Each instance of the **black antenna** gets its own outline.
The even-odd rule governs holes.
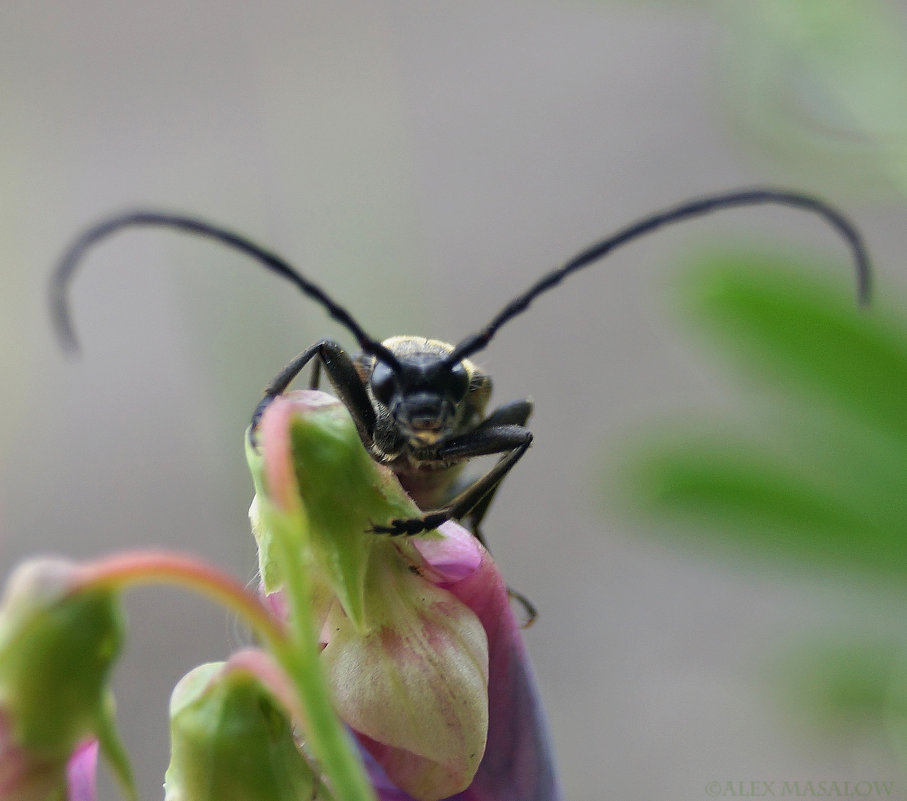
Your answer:
[[[867,302],[870,294],[871,274],[869,258],[857,228],[838,210],[819,199],[794,192],[760,188],[754,188],[709,196],[685,202],[668,210],[643,218],[582,251],[563,266],[545,275],[501,310],[481,331],[462,340],[444,360],[451,366],[487,346],[499,328],[511,319],[526,310],[536,297],[557,285],[567,276],[602,258],[621,245],[650,233],[663,226],[717,210],[726,208],[770,203],[796,207],[818,214],[840,233],[852,250],[856,272],[858,301],[862,305]]]
[[[348,311],[338,304],[319,287],[307,279],[282,258],[247,239],[228,230],[195,218],[180,215],[145,211],[135,211],[111,217],[91,227],[78,237],[66,252],[53,274],[50,289],[51,314],[60,340],[65,348],[72,350],[78,348],[67,298],[67,290],[78,265],[87,251],[101,240],[124,228],[138,226],[151,226],[173,228],[186,233],[207,237],[240,251],[258,261],[268,269],[292,282],[306,295],[316,301],[326,309],[330,316],[351,332],[364,352],[373,354],[395,372],[399,372],[401,368],[399,361],[386,347],[366,334]]]

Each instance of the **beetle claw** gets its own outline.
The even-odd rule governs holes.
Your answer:
[[[392,519],[388,525],[372,525],[368,532],[378,534],[388,534],[392,536],[412,536],[433,530],[449,519],[449,514],[440,512],[418,518],[404,519]]]

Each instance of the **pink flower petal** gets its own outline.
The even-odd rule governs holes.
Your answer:
[[[547,729],[533,673],[516,619],[511,609],[505,583],[489,553],[481,545],[481,564],[460,581],[443,585],[476,613],[485,629],[489,644],[489,728],[485,755],[469,788],[454,797],[458,801],[557,801],[562,797],[554,771],[553,757],[547,738]],[[446,528],[444,534],[454,537],[471,536],[460,527],[458,533]]]
[[[99,746],[97,739],[84,740],[76,749],[67,764],[67,782],[68,788],[67,801],[96,801],[96,770]]]
[[[457,582],[476,571],[482,563],[484,549],[475,537],[457,523],[450,521],[441,526],[439,530],[444,536],[440,538],[413,538],[412,544],[437,576],[426,576],[435,583]]]
[[[418,799],[437,801],[468,786],[482,758],[487,734],[488,689],[487,678],[488,655],[485,631],[476,615],[450,593],[399,564],[399,554],[391,550],[381,586],[386,588],[382,621],[363,633],[337,608],[325,628],[329,638],[322,657],[338,710],[396,785]]]
[[[532,670],[517,621],[511,609],[506,585],[490,555],[466,529],[454,522],[441,526],[444,539],[413,538],[412,543],[428,565],[425,576],[453,594],[476,614],[485,629],[489,645],[489,728],[485,754],[469,788],[451,797],[448,801],[558,801],[562,796],[554,771],[553,757],[547,738],[547,729]],[[412,801],[411,797],[394,786],[370,753],[365,760],[380,801]]]

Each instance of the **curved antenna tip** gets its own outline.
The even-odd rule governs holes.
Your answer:
[[[862,307],[869,304],[871,297],[872,269],[867,249],[856,226],[837,208],[818,198],[795,191],[761,187],[754,187],[695,198],[636,221],[583,250],[562,266],[545,274],[526,290],[501,309],[483,329],[460,342],[447,358],[448,363],[453,363],[485,348],[501,326],[526,310],[535,298],[558,285],[565,277],[603,258],[616,248],[665,226],[721,209],[770,203],[800,208],[817,214],[825,219],[844,239],[850,247],[856,272],[857,302]]]
[[[391,353],[378,342],[369,337],[348,311],[337,303],[317,285],[309,280],[286,261],[274,253],[227,229],[190,216],[145,210],[137,210],[108,217],[82,233],[70,246],[54,272],[50,288],[51,315],[61,348],[72,353],[79,349],[71,319],[66,293],[79,263],[86,252],[98,242],[119,230],[132,226],[147,226],[168,228],[211,239],[241,252],[257,261],[269,270],[294,284],[300,291],[323,307],[331,317],[352,333],[363,347],[399,370],[399,363]]]
[[[80,344],[77,338],[64,292],[64,287],[55,275],[50,290],[50,305],[51,319],[56,339],[61,349],[69,356],[77,355],[80,351]]]
[[[865,250],[861,248],[857,263],[858,276],[857,295],[857,302],[860,308],[864,308],[868,307],[872,300],[872,264]]]

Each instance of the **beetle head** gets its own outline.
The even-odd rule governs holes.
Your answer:
[[[452,349],[450,345],[436,341],[404,337],[396,337],[383,343],[396,356],[396,365],[390,365],[377,356],[369,380],[369,386],[375,399],[386,407],[401,432],[411,443],[426,446],[442,441],[454,430],[460,411],[460,406],[469,392],[471,375],[467,362],[460,361],[450,364],[446,358]]]

